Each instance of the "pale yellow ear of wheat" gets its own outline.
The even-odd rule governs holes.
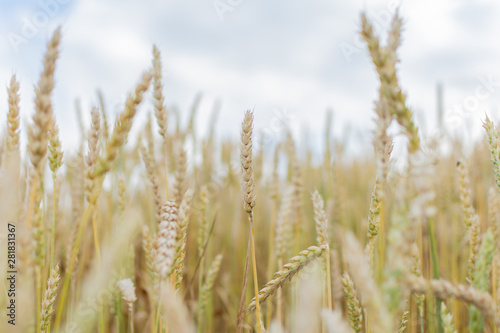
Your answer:
[[[59,27],[54,33],[47,45],[47,50],[43,62],[43,70],[35,90],[35,112],[33,116],[33,122],[28,128],[28,151],[31,162],[35,169],[39,169],[40,163],[47,153],[48,134],[51,129],[53,122],[53,112],[51,100],[54,83],[55,64],[59,54],[59,47],[61,36],[61,30]]]
[[[355,332],[362,332],[363,315],[363,311],[362,309],[354,288],[354,284],[350,277],[348,273],[344,273],[342,280],[347,306],[349,322],[351,326]]]
[[[135,291],[135,287],[133,281],[129,278],[125,279],[123,279],[116,282],[117,286],[121,293],[124,301],[128,304],[129,310],[131,313],[133,305],[133,304],[137,299]]]
[[[163,91],[162,72],[161,55],[159,50],[154,44],[153,49],[153,59],[152,63],[153,67],[153,88],[154,108],[154,112],[157,122],[159,128],[159,132],[165,142],[166,142],[167,138],[167,113],[164,100]]]
[[[176,240],[177,232],[178,228],[177,224],[178,216],[178,208],[174,201],[168,200],[162,207],[160,224],[158,228],[158,234],[156,238],[154,246],[155,248],[155,254],[154,263],[155,269],[161,279],[166,279],[170,274],[172,270],[175,258]]]
[[[326,249],[326,244],[321,246],[311,246],[307,249],[300,252],[298,256],[291,258],[289,263],[285,264],[282,269],[274,274],[274,279],[268,282],[259,292],[259,300],[262,304],[264,302],[288,281],[292,279],[297,273],[314,259],[320,257]],[[253,311],[256,307],[255,297],[250,303],[248,307],[248,311]]]
[[[99,185],[95,176],[95,168],[99,157],[100,151],[99,139],[100,137],[100,117],[99,110],[94,106],[91,111],[91,127],[90,132],[88,136],[88,151],[87,155],[85,159],[86,164],[85,173],[85,196],[88,202],[90,202],[91,198],[95,195]]]
[[[389,34],[387,46],[382,48],[379,38],[374,34],[372,26],[364,13],[361,15],[362,27],[361,34],[368,46],[371,57],[379,76],[381,86],[379,94],[385,98],[381,102],[386,104],[390,113],[395,117],[398,122],[404,129],[409,140],[408,149],[410,153],[416,152],[420,146],[420,140],[417,127],[414,124],[412,112],[406,107],[406,96],[402,91],[399,85],[396,67],[398,60],[396,52],[400,42],[400,35],[402,22],[397,10],[391,23],[391,30]]]
[[[423,277],[409,276],[407,282],[410,289],[414,292],[424,294],[430,289],[437,297],[444,299],[452,297],[467,303],[469,303],[477,307],[484,315],[493,319],[497,326],[500,322],[500,321],[496,315],[495,306],[495,302],[489,293],[477,289],[473,287],[461,284],[455,284],[445,280],[425,280]]]
[[[175,261],[176,290],[179,290],[181,283],[183,279],[183,275],[184,267],[185,263],[188,228],[192,202],[194,194],[193,189],[188,189],[185,193],[179,211],[178,228],[176,254],[177,252],[177,257]]]
[[[464,215],[464,224],[469,234],[470,242],[469,258],[466,279],[469,283],[473,283],[476,262],[479,249],[479,242],[480,222],[478,217],[472,204],[472,197],[470,189],[470,182],[467,172],[466,160],[460,159],[458,163],[459,180],[460,190],[460,196],[462,208]]]
[[[448,310],[448,309],[445,302],[441,303],[441,317],[443,324],[443,329],[444,333],[457,333],[457,332],[453,323],[453,317],[451,313]]]
[[[176,146],[175,159],[176,165],[175,180],[173,194],[174,201],[179,205],[180,205],[184,195],[186,189],[186,185],[187,159],[186,152],[180,143]]]
[[[247,110],[242,124],[241,136],[240,155],[240,159],[242,167],[242,182],[244,202],[244,208],[247,213],[251,213],[256,201],[252,156],[252,142],[253,120],[253,113],[249,110]]]
[[[47,283],[47,288],[44,295],[42,303],[42,309],[40,327],[41,332],[43,333],[47,332],[47,328],[49,324],[53,314],[54,310],[54,301],[55,303],[57,289],[60,278],[59,267],[57,264],[52,270],[49,279]]]
[[[129,95],[125,104],[125,109],[119,116],[115,124],[113,132],[106,145],[104,156],[100,158],[95,170],[96,176],[101,176],[108,172],[111,168],[114,161],[116,160],[118,152],[125,143],[129,133],[139,105],[142,101],[145,93],[149,88],[152,76],[150,71],[146,71],[142,76],[141,82],[137,85],[134,93]]]
[[[152,152],[146,148],[141,144],[140,149],[141,156],[145,166],[152,189],[154,198],[155,214],[155,219],[157,223],[161,223],[161,213],[163,200],[163,196],[160,189],[160,183],[158,179],[156,166]]]
[[[8,135],[7,142],[7,147],[9,151],[18,150],[19,148],[19,137],[20,115],[20,94],[19,96],[20,84],[17,78],[14,74],[11,79],[10,83],[7,89],[8,99],[8,103],[9,109],[7,115],[7,131]]]

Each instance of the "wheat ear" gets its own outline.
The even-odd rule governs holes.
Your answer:
[[[107,117],[106,112],[105,103],[103,94],[101,90],[98,90],[97,92],[99,103],[99,108],[101,112],[102,120],[102,131],[101,131],[104,142],[106,142],[109,136],[109,129]]]
[[[495,181],[500,192],[500,143],[499,134],[496,128],[494,123],[486,116],[486,118],[483,124],[483,128],[485,129],[487,136],[490,153],[490,158],[493,164],[493,170],[495,177]]]
[[[461,205],[464,215],[464,224],[469,234],[470,242],[470,247],[467,274],[466,278],[469,283],[473,283],[475,268],[475,263],[477,258],[479,246],[479,236],[480,222],[472,203],[470,187],[470,182],[467,173],[466,163],[462,158],[458,163],[459,180]]]
[[[112,134],[106,145],[105,153],[103,157],[100,158],[95,170],[96,176],[102,176],[110,170],[113,163],[116,160],[119,149],[125,144],[126,140],[132,126],[133,121],[139,105],[142,101],[145,93],[148,89],[151,81],[151,72],[149,71],[143,74],[141,81],[137,86],[134,93],[128,96],[125,105],[125,109],[119,116],[117,120]]]
[[[408,276],[407,281],[409,288],[415,293],[425,294],[429,289],[439,298],[444,299],[452,297],[475,306],[486,316],[492,318],[497,326],[500,324],[500,321],[496,315],[494,300],[489,293],[482,291],[470,286],[461,284],[455,284],[448,281],[439,279],[427,280],[421,277],[412,276]]]
[[[491,264],[495,250],[495,243],[494,238],[491,232],[487,231],[483,238],[479,251],[473,278],[474,287],[482,291],[488,291],[489,285],[489,278],[491,270]],[[483,331],[484,319],[480,311],[473,305],[469,310],[469,331],[473,333],[478,333]]]
[[[133,304],[137,299],[135,291],[135,287],[133,281],[129,278],[117,281],[117,286],[121,293],[124,300],[128,306],[130,324],[129,324],[131,332],[132,333],[134,332],[133,308]]]
[[[153,67],[153,88],[154,108],[154,112],[157,122],[159,128],[159,132],[165,143],[167,139],[167,111],[166,111],[163,93],[162,72],[161,54],[158,48],[154,44],[153,49],[153,59],[152,63]]]
[[[255,248],[254,229],[254,217],[253,210],[256,200],[253,169],[252,148],[253,116],[253,112],[247,109],[242,123],[240,153],[240,158],[242,170],[242,184],[244,200],[244,210],[248,213],[250,225],[250,238],[252,257],[252,265],[254,284],[255,302],[256,306],[257,332],[261,333],[262,329],[260,323],[261,318],[260,313],[258,282],[258,276],[257,272]]]
[[[58,285],[60,277],[59,272],[59,265],[56,265],[52,270],[49,278],[47,283],[47,287],[42,303],[42,307],[40,327],[41,332],[43,333],[47,332],[47,328],[49,324],[54,311],[54,304],[56,297],[56,292]]]
[[[155,252],[155,269],[161,279],[165,279],[170,275],[173,265],[175,257],[176,240],[178,225],[177,227],[178,213],[177,205],[173,201],[169,200],[162,206],[161,219],[157,236],[154,244]]]
[[[58,200],[57,191],[57,171],[62,165],[63,152],[62,151],[58,128],[54,117],[53,122],[54,122],[51,130],[49,134],[49,158],[49,165],[52,172],[53,188],[53,216],[51,229],[50,250],[50,266],[51,270],[54,266],[55,246],[55,235],[57,212],[57,204]]]
[[[355,291],[353,282],[347,272],[343,274],[342,281],[343,287],[346,300],[349,320],[351,326],[355,332],[362,332],[363,311],[358,298]]]
[[[86,167],[85,172],[85,197],[89,203],[91,199],[99,189],[98,188],[99,185],[96,178],[95,173],[95,168],[97,164],[100,152],[99,138],[101,134],[100,117],[99,110],[94,106],[91,111],[91,127],[90,132],[88,136],[88,152],[85,158]]]
[[[160,189],[160,183],[157,176],[157,169],[155,163],[154,157],[151,151],[146,148],[141,144],[140,149],[141,155],[145,165],[148,176],[152,189],[154,198],[155,210],[155,219],[157,223],[160,223],[163,198]]]
[[[421,263],[419,255],[419,251],[417,245],[413,243],[412,249],[413,263],[412,261],[411,271],[415,276],[420,277],[422,276],[421,267]],[[417,310],[420,321],[420,324],[423,324],[424,314],[424,309],[425,295],[421,294],[415,294],[415,301],[417,306]]]
[[[416,152],[420,146],[420,141],[417,128],[413,121],[413,114],[406,106],[406,97],[400,88],[397,75],[396,66],[398,59],[396,52],[401,40],[400,37],[402,22],[397,11],[393,18],[388,40],[388,45],[381,48],[379,38],[373,33],[373,28],[371,24],[364,13],[361,15],[362,27],[361,34],[367,44],[373,62],[378,73],[381,85],[380,91],[390,112],[404,129],[409,140],[408,148],[410,153]]]
[[[445,303],[443,301],[441,304],[441,316],[443,324],[443,332],[446,333],[457,333],[454,326],[453,321],[453,317],[451,313],[449,312],[447,307]]]
[[[315,220],[316,224],[317,240],[318,244],[321,245],[325,244],[329,244],[328,240],[327,225],[327,218],[326,213],[324,207],[324,201],[316,189],[312,194],[312,198]]]
[[[324,205],[324,202],[322,198],[319,194],[317,190],[315,190],[312,195],[313,206],[316,225],[317,237],[318,245],[327,245],[327,250],[325,251],[326,283],[326,287],[324,291],[328,309],[329,308],[332,309],[333,307],[331,283],[330,251],[329,246],[327,227],[327,218]]]
[[[11,151],[19,149],[19,137],[20,115],[20,96],[19,92],[20,88],[20,84],[15,75],[13,75],[11,79],[10,83],[7,89],[8,99],[8,106],[9,108],[7,116],[7,131],[8,135],[7,142],[7,147],[9,151]]]
[[[500,236],[498,228],[498,216],[499,200],[499,196],[495,191],[494,187],[490,187],[488,193],[488,202],[487,200],[488,208],[488,227],[491,231],[494,237],[496,243],[499,244]]]
[[[186,254],[187,234],[188,227],[191,208],[194,192],[190,189],[188,189],[185,194],[180,207],[179,212],[179,219],[178,223],[179,231],[176,239],[177,243],[176,252],[178,255],[175,261],[175,284],[176,290],[179,290],[181,283],[183,279],[184,262]]]
[[[399,326],[398,333],[402,333],[406,332],[407,326],[409,319],[408,319],[410,312],[408,309],[408,305],[407,305],[401,316],[400,324]]]
[[[28,142],[29,140],[28,150],[30,159],[35,169],[39,169],[40,163],[47,153],[48,134],[51,129],[53,122],[53,113],[51,97],[54,86],[54,80],[55,64],[59,54],[59,45],[61,37],[61,29],[57,28],[47,46],[47,50],[43,62],[43,70],[35,90],[35,112],[33,116],[33,124],[28,129]]]
[[[270,281],[259,291],[258,296],[261,303],[265,302],[267,298],[271,296],[288,281],[292,279],[299,271],[316,258],[320,257],[327,248],[326,244],[319,246],[311,246],[305,250],[301,251],[298,256],[291,258],[290,262],[284,265],[281,270],[274,274],[274,279]],[[256,302],[254,297],[247,308],[249,312],[256,309]]]
[[[180,142],[176,148],[176,152],[175,157],[176,165],[175,180],[173,192],[173,197],[175,202],[180,205],[184,195],[185,190],[187,165],[187,161],[186,152]]]

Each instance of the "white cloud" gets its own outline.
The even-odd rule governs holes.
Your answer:
[[[243,1],[221,21],[210,2],[187,1],[75,0],[62,7],[58,15],[21,49],[17,55],[7,48],[6,38],[0,39],[0,80],[6,85],[14,68],[22,80],[22,104],[24,117],[32,111],[32,87],[39,75],[44,45],[54,27],[62,22],[64,31],[62,57],[59,63],[54,101],[66,147],[76,144],[73,99],[81,96],[85,112],[96,101],[95,88],[102,88],[111,106],[132,90],[142,71],[150,65],[151,44],[156,43],[161,47],[166,77],[165,84],[168,105],[177,104],[186,114],[195,94],[200,91],[205,95],[198,125],[203,132],[214,100],[221,97],[223,106],[219,118],[218,131],[224,135],[237,135],[242,110],[256,106],[256,126],[267,126],[272,118],[272,109],[286,107],[296,116],[299,124],[308,122],[314,136],[320,136],[326,107],[335,109],[335,131],[338,135],[348,122],[369,135],[373,117],[372,107],[377,88],[377,79],[364,46],[358,47],[353,43],[359,28],[359,13],[364,8],[373,20],[390,6],[388,1],[334,3]],[[500,55],[500,48],[495,41],[500,22],[494,18],[500,7],[497,2],[486,0],[472,3],[463,1],[412,1],[403,2],[402,13],[405,23],[400,69],[401,85],[408,94],[408,102],[416,111],[424,113],[432,128],[435,123],[435,85],[438,80],[444,82],[445,102],[449,106],[462,101],[473,92],[478,77],[494,71]],[[19,30],[21,18],[31,16],[41,7],[13,5],[0,12],[0,31],[4,35],[12,29]],[[348,63],[338,48],[343,42],[358,48]],[[496,91],[484,105],[491,108],[498,104],[500,95]],[[0,93],[0,100],[6,101],[4,88]],[[480,132],[480,125],[474,120],[475,132]],[[2,116],[0,124],[6,123]]]

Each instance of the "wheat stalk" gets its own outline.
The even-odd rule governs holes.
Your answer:
[[[242,181],[244,208],[247,213],[248,213],[250,225],[250,239],[252,258],[252,266],[256,309],[257,327],[257,332],[261,333],[262,329],[260,323],[261,318],[260,313],[258,282],[258,278],[256,262],[254,231],[254,217],[253,210],[256,200],[253,169],[252,150],[253,115],[253,111],[247,110],[245,113],[241,131],[240,158],[242,174]]]

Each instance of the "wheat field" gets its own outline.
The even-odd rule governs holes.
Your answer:
[[[194,125],[200,98],[195,99],[191,110],[177,111],[167,108],[160,49],[152,45],[151,63],[145,65],[116,119],[111,119],[104,94],[99,93],[99,103],[89,110],[91,126],[81,125],[82,140],[74,151],[63,152],[51,96],[59,83],[53,80],[64,39],[60,29],[54,32],[43,55],[43,69],[35,86],[35,98],[26,128],[21,127],[20,84],[30,84],[13,75],[8,84],[7,125],[2,134],[0,168],[1,263],[4,288],[0,296],[1,332],[312,332],[376,332],[497,332],[500,324],[499,304],[500,244],[500,134],[494,122],[484,115],[483,138],[467,154],[462,140],[450,137],[423,137],[406,102],[406,92],[398,80],[398,50],[402,36],[402,19],[396,12],[386,37],[376,35],[368,18],[361,14],[361,33],[379,78],[378,97],[369,113],[376,128],[371,134],[373,146],[354,156],[346,151],[345,142],[332,139],[331,114],[326,115],[320,163],[313,162],[319,147],[299,148],[299,143],[288,130],[276,146],[256,148],[254,121],[260,110],[241,110],[241,122],[227,125],[239,128],[241,140],[217,139],[214,116],[207,137],[198,137]],[[398,142],[407,153],[405,168],[397,169],[392,166],[393,138],[388,127],[395,125],[406,139]],[[135,124],[137,112],[149,112],[146,126]],[[187,113],[188,126],[180,125],[178,111]],[[20,144],[22,136],[27,138],[25,148]],[[133,126],[139,135],[130,138]]]

